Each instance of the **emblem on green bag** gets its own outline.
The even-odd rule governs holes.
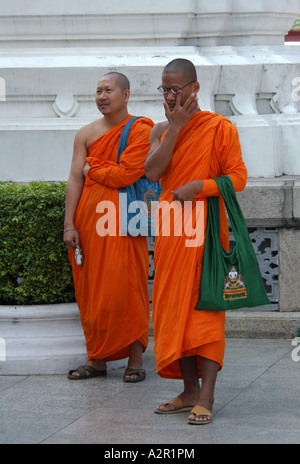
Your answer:
[[[223,299],[226,300],[233,301],[239,299],[243,299],[247,298],[247,292],[246,287],[243,281],[243,277],[238,273],[237,269],[233,266],[228,274],[225,279],[224,286],[223,295]]]

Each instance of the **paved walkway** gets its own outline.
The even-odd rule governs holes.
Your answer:
[[[300,360],[300,344],[293,346],[291,340],[228,339],[224,367],[218,376],[213,423],[203,426],[192,426],[187,424],[187,413],[166,416],[154,414],[153,410],[155,406],[174,397],[182,391],[182,381],[161,379],[156,373],[153,352],[153,338],[144,357],[144,366],[148,372],[145,382],[134,384],[127,384],[122,381],[123,369],[110,370],[107,377],[80,381],[69,381],[65,375],[17,376],[0,376],[0,444],[106,444],[101,449],[110,451],[113,444],[146,444],[153,448],[163,444],[167,449],[176,444],[184,448],[197,449],[198,444],[300,444]]]

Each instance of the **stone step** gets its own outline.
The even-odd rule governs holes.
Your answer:
[[[296,326],[300,326],[300,312],[254,311],[229,311],[226,315],[226,323],[225,330],[227,338],[237,338],[282,339],[293,339],[295,336],[295,330]]]
[[[226,315],[225,332],[226,338],[265,339],[293,339],[295,336],[295,330],[297,326],[300,326],[300,312],[290,312],[268,311],[269,310],[260,311],[255,308],[253,310],[241,311],[227,311]],[[150,335],[153,335],[152,319],[150,325]]]
[[[49,305],[23,307],[13,306],[0,306],[0,375],[63,374],[77,367],[84,362],[86,357],[85,342],[81,326],[78,308],[76,303],[71,304]],[[300,325],[300,312],[287,312],[251,310],[253,311],[228,311],[226,319],[226,338],[265,339],[293,339],[295,335],[295,328]],[[125,368],[127,363],[126,359],[109,363],[108,369]],[[150,337],[153,336],[152,316],[150,322]]]

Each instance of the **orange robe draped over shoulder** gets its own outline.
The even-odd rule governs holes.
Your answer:
[[[219,196],[220,208],[220,242],[227,251],[229,245],[228,228],[224,203],[216,184],[213,179],[225,175],[230,177],[237,192],[243,190],[247,180],[247,171],[243,161],[237,129],[231,122],[220,115],[208,112],[198,112],[181,132],[177,141],[171,163],[161,180],[162,190],[160,201],[172,202],[172,191],[193,180],[204,180],[203,190],[195,199],[204,203],[204,212],[202,224],[204,228],[204,239],[198,247],[186,247],[186,236],[166,236],[158,235],[155,240],[154,259],[155,273],[152,298],[153,306],[153,322],[155,342],[155,354],[158,374],[162,377],[178,379],[182,377],[178,360],[183,357],[197,355],[216,361],[222,369],[225,346],[225,312],[198,311],[194,309],[198,301],[203,254],[204,250],[207,209],[207,196]],[[198,368],[198,376],[201,377],[200,362]],[[196,202],[192,203],[194,210]]]
[[[149,148],[149,136],[154,123],[147,118],[138,119],[131,128],[126,149],[121,156],[120,163],[117,164],[118,145],[122,130],[131,116],[128,116],[125,120],[112,128],[90,145],[87,160],[91,166],[87,173],[85,184],[75,217],[75,227],[79,230],[81,246],[85,260],[81,267],[74,263],[74,250],[69,250],[69,255],[73,270],[76,298],[79,307],[86,344],[89,359],[102,359],[110,361],[129,357],[129,345],[138,339],[145,349],[148,343],[149,317],[148,279],[149,259],[146,237],[120,236],[118,223],[119,219],[119,207],[118,188],[132,184],[144,174],[144,164]],[[116,219],[116,234],[99,236],[96,223],[106,214],[113,227]],[[108,202],[115,207],[116,214],[109,215],[101,202]],[[102,204],[100,210],[98,204]]]

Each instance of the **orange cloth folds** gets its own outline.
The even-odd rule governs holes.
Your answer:
[[[118,187],[131,184],[144,174],[144,165],[149,147],[149,137],[153,122],[145,118],[138,119],[132,126],[126,150],[122,153],[120,166],[116,163],[119,139],[123,128],[131,116],[128,116],[125,120],[115,126],[89,146],[87,160],[92,167],[88,170],[85,184],[75,217],[75,227],[79,230],[84,259],[83,266],[77,266],[74,261],[74,250],[68,250],[73,269],[76,297],[80,312],[82,325],[85,334],[88,359],[102,359],[110,361],[129,357],[129,345],[138,339],[146,350],[148,342],[149,318],[149,302],[147,285],[149,262],[147,242],[145,237],[120,236],[118,223],[119,219],[119,210]],[[103,215],[110,221],[117,223],[115,234],[99,236],[97,224]],[[98,208],[102,204],[107,208]]]
[[[186,247],[186,235],[166,237],[161,235],[156,237],[154,254],[155,276],[153,290],[153,321],[155,341],[155,353],[158,375],[167,378],[182,378],[178,360],[183,357],[195,355],[206,357],[217,362],[222,369],[225,346],[225,312],[194,311],[198,300],[204,244],[196,247]],[[207,196],[219,196],[220,193],[213,179],[226,174],[231,177],[236,191],[243,190],[247,179],[247,171],[242,159],[240,145],[236,128],[222,116],[207,112],[198,112],[180,133],[169,168],[161,179],[162,191],[160,201],[172,202],[173,195],[171,191],[193,180],[204,180],[203,191],[195,199],[204,203],[204,217],[202,223],[205,239],[205,228],[207,212]],[[225,209],[222,198],[220,196],[220,240],[223,247],[228,250],[228,228]],[[201,377],[200,365],[197,376]],[[195,200],[192,208],[197,206]]]
[[[144,173],[145,152],[146,154],[149,150],[149,140],[146,139],[145,134],[145,130],[141,131],[141,123],[139,124],[134,123],[129,134],[127,145],[127,147],[120,157],[120,163],[116,163],[117,157],[114,160],[110,159],[104,159],[93,156],[91,152],[86,160],[91,166],[87,174],[87,180],[86,185],[90,185],[95,181],[108,187],[117,189],[131,185],[139,179]],[[145,122],[151,130],[151,121],[143,119],[142,125],[145,127]],[[118,140],[113,139],[116,145],[112,148],[118,152]],[[126,121],[130,119],[129,117]]]

